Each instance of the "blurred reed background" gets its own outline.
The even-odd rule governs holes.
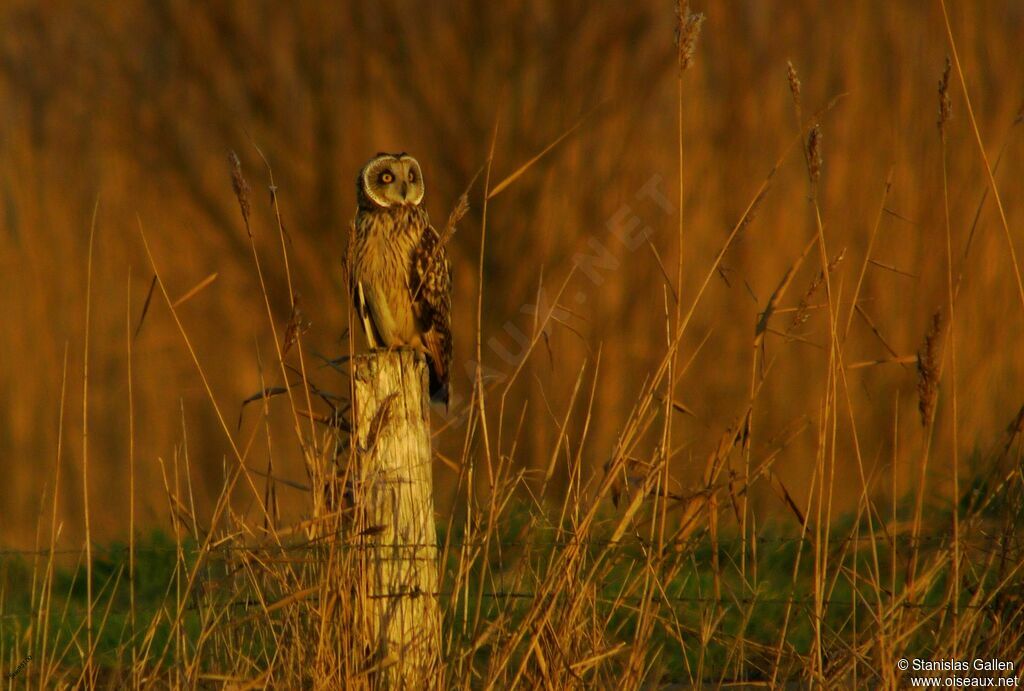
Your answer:
[[[138,326],[153,274],[140,241],[140,222],[173,298],[217,274],[178,309],[220,404],[231,419],[248,397],[274,382],[274,350],[248,243],[232,191],[226,154],[235,149],[253,187],[253,227],[278,325],[290,320],[287,288],[260,149],[273,168],[309,348],[329,359],[346,352],[347,313],[341,268],[359,166],[377,151],[409,151],[424,165],[430,214],[439,225],[486,159],[495,130],[494,177],[500,181],[571,128],[570,134],[489,204],[484,262],[483,364],[493,378],[510,375],[539,308],[542,318],[573,269],[542,352],[529,358],[508,409],[526,408],[517,463],[546,468],[581,365],[601,360],[585,463],[599,473],[645,378],[665,354],[665,310],[675,311],[659,262],[674,276],[679,221],[674,16],[667,2],[490,2],[208,3],[155,0],[117,3],[4,1],[0,7],[0,353],[0,543],[30,548],[45,492],[52,492],[64,353],[68,359],[59,510],[63,542],[78,546],[82,536],[82,412],[88,242],[93,208],[97,207],[89,351],[88,453],[93,539],[124,537],[129,496],[127,337]],[[860,449],[873,476],[891,476],[892,443],[912,449],[923,444],[914,357],[946,295],[944,220],[936,90],[948,48],[938,3],[791,1],[786,3],[708,2],[699,54],[684,91],[683,304],[691,301],[707,266],[797,128],[785,70],[790,59],[800,73],[805,116],[845,94],[821,119],[823,167],[819,200],[831,257],[847,251],[830,279],[848,305],[892,169],[892,180],[844,353],[848,362],[905,359],[848,371]],[[684,483],[743,409],[749,395],[755,326],[772,292],[814,232],[805,165],[795,147],[693,317],[681,353],[694,359],[679,388],[681,450],[672,474]],[[956,316],[961,477],[970,476],[974,453],[996,444],[1024,400],[1023,319],[1005,234],[990,198],[978,219]],[[141,526],[169,526],[160,460],[188,453],[200,508],[220,492],[227,445],[176,327],[157,293],[133,344],[136,492]],[[1024,4],[951,2],[951,21],[990,161],[1006,146],[996,175],[1011,232],[1019,244],[1024,214],[1021,111],[1024,65],[1019,58]],[[824,290],[789,337],[769,332],[763,347],[774,360],[750,444],[762,450],[808,419],[812,424],[785,448],[774,469],[794,496],[806,496],[828,363]],[[471,209],[451,244],[455,272],[456,396],[465,406],[475,365],[477,269],[481,237],[481,183],[470,192]],[[957,83],[947,132],[953,249],[964,247],[987,182]],[[299,444],[256,433],[250,461],[261,468],[272,453],[277,476],[304,480]],[[948,492],[951,472],[949,409],[941,403],[928,479],[937,496]],[[848,507],[861,491],[850,444],[841,444],[835,498]],[[821,267],[805,261],[783,307],[795,308]],[[785,509],[768,490],[751,496],[760,523]],[[438,450],[457,458],[465,435],[456,424],[439,434]],[[310,377],[324,389],[345,393],[346,382],[321,365]],[[307,510],[307,496],[282,487],[283,508],[293,516]],[[240,439],[264,423],[258,404],[245,407]],[[287,406],[270,401],[270,426],[291,426]],[[919,469],[896,468],[898,486],[909,492]],[[442,495],[456,475],[437,463],[434,474]],[[836,434],[848,438],[850,416],[842,413]],[[796,312],[777,316],[780,331]],[[647,225],[650,242],[634,238]]]

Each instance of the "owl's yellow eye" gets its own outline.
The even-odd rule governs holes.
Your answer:
[[[410,171],[408,175],[408,180],[411,184],[415,182],[415,173],[414,171]]]
[[[390,171],[386,171],[381,175],[380,180],[385,184],[391,184],[394,180],[394,175]]]

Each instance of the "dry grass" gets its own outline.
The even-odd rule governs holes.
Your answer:
[[[102,16],[84,1],[46,18],[29,2],[0,8],[0,87],[6,136],[0,143],[0,304],[9,322],[0,341],[0,455],[14,460],[0,493],[0,546],[29,552],[0,552],[0,664],[29,686],[285,688],[372,687],[386,660],[362,650],[357,580],[363,536],[351,466],[348,360],[359,346],[346,305],[341,266],[355,170],[375,150],[410,150],[425,166],[431,210],[456,263],[457,374],[450,414],[435,416],[445,688],[605,687],[738,682],[897,687],[900,657],[1005,659],[1022,667],[1023,493],[1019,348],[1024,306],[1013,236],[1023,217],[1017,45],[1024,18],[1010,5],[875,3],[842,7],[805,2],[774,11],[739,2],[670,9],[659,3],[556,4],[519,13],[480,2],[408,15],[402,3],[353,4],[338,12],[127,3]]]

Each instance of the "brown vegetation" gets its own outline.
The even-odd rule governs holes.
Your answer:
[[[451,414],[435,413],[435,478],[444,533],[446,681],[461,686],[745,679],[895,684],[900,655],[1020,657],[1020,476],[1024,301],[1017,250],[1024,217],[1020,36],[1024,15],[1014,3],[935,3],[712,3],[702,20],[659,2],[444,3],[356,2],[331,12],[318,4],[131,2],[107,9],[74,0],[50,11],[16,0],[0,8],[0,309],[6,320],[0,336],[0,547],[81,547],[158,525],[198,547],[196,562],[180,556],[162,615],[136,627],[133,589],[130,632],[114,665],[93,656],[105,617],[99,608],[76,636],[81,668],[43,648],[37,677],[192,684],[201,680],[318,685],[341,675],[370,682],[380,661],[361,656],[344,623],[357,595],[333,587],[357,569],[359,527],[345,524],[347,358],[353,350],[342,268],[357,169],[376,150],[411,151],[423,166],[434,225],[444,227],[455,266],[456,366]],[[51,559],[33,573],[33,603],[51,607]],[[88,561],[89,603],[134,573],[134,566],[96,587]],[[763,541],[782,535],[793,560],[773,564]],[[224,623],[245,599],[252,636]],[[774,607],[770,634],[759,635],[763,601]],[[0,655],[14,669],[26,642]],[[161,651],[151,642],[161,626],[171,632]],[[45,625],[23,635],[36,651]],[[687,662],[661,665],[673,649]],[[303,553],[281,557],[301,537]]]

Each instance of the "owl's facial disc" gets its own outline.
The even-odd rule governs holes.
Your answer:
[[[418,162],[410,156],[381,154],[366,166],[363,173],[363,188],[369,198],[377,205],[384,208],[400,205],[418,205],[422,200],[425,191]]]

